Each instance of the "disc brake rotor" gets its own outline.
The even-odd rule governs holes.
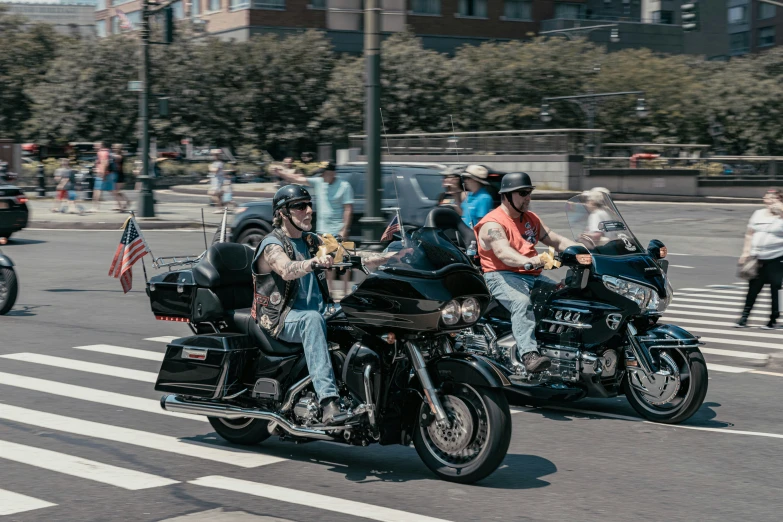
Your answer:
[[[442,399],[443,405],[452,426],[443,428],[437,426],[437,422],[432,422],[427,429],[432,442],[443,452],[449,454],[455,454],[460,452],[466,448],[471,443],[474,430],[474,425],[473,418],[469,409],[462,399],[452,396],[447,396]]]
[[[651,404],[657,406],[661,406],[670,403],[676,396],[680,388],[681,380],[679,369],[677,365],[671,357],[665,353],[660,354],[660,370],[650,376],[649,381],[645,383],[646,390],[640,390],[645,400]]]

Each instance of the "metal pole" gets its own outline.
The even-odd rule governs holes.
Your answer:
[[[140,35],[141,41],[141,70],[140,74],[141,88],[139,114],[141,122],[141,142],[142,160],[141,175],[139,179],[141,183],[138,206],[138,217],[155,217],[154,199],[152,191],[149,167],[150,140],[149,133],[149,118],[148,107],[150,88],[150,60],[149,56],[150,24],[149,19],[150,15],[149,0],[142,0],[142,19]]]
[[[365,215],[360,219],[363,241],[369,243],[378,242],[385,223],[381,213],[381,142],[380,105],[380,18],[381,10],[378,6],[379,0],[365,0],[365,36],[364,47],[366,74],[365,94],[366,98],[365,125],[367,153],[366,205]]]

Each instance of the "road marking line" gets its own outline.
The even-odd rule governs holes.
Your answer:
[[[691,266],[681,265],[670,264],[669,267],[676,268],[692,269],[695,268]]]
[[[548,406],[540,409],[546,409],[581,414],[589,416],[595,416],[648,424],[663,428],[681,429],[712,432],[735,435],[740,435],[764,437],[768,438],[783,439],[783,434],[728,429],[726,428],[712,428],[706,427],[690,426],[679,424],[664,424],[628,416],[616,414],[590,411],[552,406]]]
[[[751,371],[751,368],[746,368],[723,365],[717,364],[707,363],[707,369],[710,371],[714,371],[730,373],[747,373]]]
[[[715,338],[707,337],[701,337],[700,340],[708,343],[727,344],[734,346],[742,347],[765,348],[777,350],[783,349],[783,345],[776,343],[769,343],[754,341],[749,341],[738,339]],[[695,330],[694,328],[690,328],[690,330]]]
[[[667,255],[674,256],[693,256],[693,254],[676,253],[668,252],[667,251]]]
[[[123,356],[155,361],[162,361],[164,357],[164,353],[158,353],[146,350],[142,350],[112,345],[100,344],[96,345],[76,346],[74,349]]]
[[[771,355],[761,353],[747,352],[701,347],[700,352],[708,354],[742,358],[760,360],[769,360]]]
[[[164,415],[202,422],[208,422],[207,417],[165,411],[161,408],[159,400],[149,399],[127,395],[53,381],[0,372],[0,384],[45,393],[112,406],[118,408],[134,410]]]
[[[38,499],[9,491],[0,489],[0,516],[9,515],[50,507],[58,505]]]
[[[5,459],[65,474],[111,485],[129,490],[139,490],[165,486],[178,483],[178,481],[150,474],[106,464],[62,453],[0,440],[0,459]]]
[[[738,319],[738,315],[736,313],[732,314],[718,314],[695,311],[674,310],[670,310],[665,311],[664,316],[673,318],[679,315],[685,315],[705,317],[726,318],[734,319]],[[761,315],[755,318],[758,320],[763,320]]]
[[[315,508],[383,522],[444,522],[444,520],[383,507],[294,489],[220,476],[206,476],[187,482],[195,485],[231,491]]]
[[[185,441],[169,436],[78,419],[4,404],[0,404],[0,418],[15,422],[68,433],[118,442],[190,457],[213,461],[245,468],[253,468],[288,460],[236,448],[224,448],[211,444],[195,441]]]
[[[154,342],[158,342],[169,343],[176,339],[178,339],[184,337],[184,336],[163,336],[159,337],[147,338],[143,340]]]
[[[672,308],[680,308],[696,310],[707,310],[731,312],[734,314],[734,317],[741,313],[741,307],[729,307],[707,306],[700,305],[682,304],[679,302],[669,304],[669,311],[680,312],[677,310],[672,310]],[[757,310],[757,306],[754,306],[754,310],[752,311],[751,316],[768,317],[768,312]],[[712,303],[716,305],[721,303]]]
[[[738,301],[730,303],[717,302],[712,300],[677,297],[675,300],[677,304],[678,303],[686,302],[693,303],[702,303],[707,304],[718,305],[735,306],[737,310],[741,309],[745,301]],[[754,306],[754,309],[763,309],[768,310],[771,308],[769,304],[757,302]]]
[[[675,319],[679,322],[697,324],[717,326],[734,327],[736,323],[735,322],[717,321],[713,321],[696,319],[685,317],[678,317]],[[739,335],[739,331],[735,333]],[[742,330],[741,328],[736,330]],[[783,336],[780,337],[783,338]]]
[[[783,343],[783,335],[752,332],[748,332],[743,329],[727,330],[723,330],[711,328],[693,327],[687,327],[687,330],[692,332],[711,333],[726,335],[736,335],[744,337],[767,338],[777,339]],[[783,348],[781,344],[780,348]]]
[[[697,297],[730,301],[737,303],[744,304],[745,301],[745,297],[740,295],[733,296],[725,295],[702,294],[689,293],[675,292],[674,294],[675,298],[679,296],[692,298]],[[771,297],[759,296],[757,302],[771,303]]]
[[[155,383],[157,379],[157,373],[148,372],[101,364],[34,353],[15,353],[0,356],[2,358],[69,369],[74,370],[151,383]]]
[[[738,290],[732,290],[720,289],[713,287],[711,288],[680,288],[676,290],[679,292],[695,292],[710,293],[729,294],[745,296],[747,293],[746,291]]]

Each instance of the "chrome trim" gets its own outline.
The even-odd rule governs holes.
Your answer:
[[[377,427],[375,414],[376,408],[373,400],[371,380],[373,367],[368,363],[365,367],[363,375],[365,398],[365,410],[367,414],[369,423],[372,429],[373,437],[377,440],[381,437]]]
[[[408,351],[412,365],[420,381],[431,410],[439,424],[449,424],[447,415],[426,368],[426,364],[422,355],[418,348],[411,341],[406,341],[405,345]]]
[[[581,314],[589,314],[593,313],[591,310],[575,308],[564,306],[551,306],[550,309],[551,310],[567,311],[580,313]]]
[[[283,403],[280,409],[280,413],[286,413],[292,408],[296,395],[305,387],[312,381],[312,377],[308,375],[304,378],[295,384],[286,392]]]
[[[540,321],[551,324],[562,325],[567,326],[579,329],[591,329],[592,325],[584,323],[575,323],[563,321],[554,320],[550,319],[543,319]]]
[[[291,435],[314,439],[327,440],[335,439],[325,431],[300,427],[293,424],[281,415],[270,411],[246,408],[215,402],[201,401],[203,400],[193,401],[181,396],[167,395],[161,398],[161,407],[167,411],[187,414],[191,414],[227,419],[234,419],[249,418],[267,421],[283,429]],[[333,431],[342,429],[339,427],[328,427]]]
[[[637,338],[636,339],[637,330],[633,324],[628,323],[627,328],[627,335],[631,348],[638,363],[649,379],[652,374],[654,373],[650,365],[645,353],[642,349]]]
[[[225,399],[226,400],[235,398],[244,393],[247,391],[247,388],[245,388],[240,391],[239,392],[232,395],[223,397],[223,399]]]

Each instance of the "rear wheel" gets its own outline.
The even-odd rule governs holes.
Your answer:
[[[2,267],[0,270],[0,315],[3,315],[10,311],[14,305],[18,294],[18,282],[14,269],[7,267]]]
[[[209,422],[220,436],[231,443],[243,445],[254,445],[264,441],[270,436],[268,429],[268,421],[250,418],[230,419],[212,417],[208,417]]]
[[[675,350],[662,350],[659,355],[659,371],[654,376],[654,382],[649,381],[642,375],[636,376],[630,371],[623,381],[624,392],[632,407],[643,417],[652,421],[673,424],[683,422],[694,414],[701,406],[706,396],[708,385],[708,374],[704,358],[700,351],[696,349],[687,351]]]
[[[508,403],[503,391],[486,388],[474,388],[465,384],[454,383],[445,388],[440,396],[451,425],[446,428],[438,427],[434,420],[427,426],[422,424],[422,417],[428,417],[429,404],[422,403],[413,437],[415,448],[426,466],[443,480],[462,483],[473,483],[491,474],[505,458],[511,438],[511,421]]]

